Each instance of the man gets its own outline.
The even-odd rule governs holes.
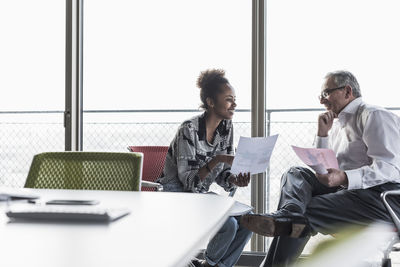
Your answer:
[[[337,232],[338,228],[349,224],[366,225],[377,220],[389,222],[391,221],[380,199],[381,192],[394,189],[400,189],[400,121],[399,117],[385,109],[367,104],[362,101],[359,85],[356,79],[349,71],[336,71],[326,75],[320,97],[320,103],[325,106],[326,112],[319,115],[317,136],[315,142],[317,148],[330,148],[335,151],[339,164],[339,169],[328,169],[328,174],[316,174],[308,169],[300,167],[292,167],[282,176],[281,185],[281,194],[277,212],[269,214],[250,214],[242,217],[242,225],[255,232],[262,235],[275,237],[263,262],[262,266],[285,266],[295,261],[306,244],[311,234],[317,233],[330,234]],[[400,212],[400,201],[392,200],[396,208],[395,212]]]

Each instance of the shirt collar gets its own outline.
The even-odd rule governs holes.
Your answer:
[[[198,136],[199,140],[206,140],[206,123],[205,119],[206,115],[206,112],[204,112],[199,116],[198,121]]]
[[[343,127],[351,116],[352,115],[356,113],[358,109],[362,102],[362,98],[360,97],[358,97],[345,106],[345,107],[338,115],[338,119],[341,127]]]
[[[198,126],[199,124],[198,134],[199,140],[205,140],[206,138],[206,110],[204,113],[199,116]],[[224,136],[228,134],[230,129],[232,126],[232,121],[230,120],[222,120],[220,124],[218,126],[216,130],[216,134],[219,135]]]

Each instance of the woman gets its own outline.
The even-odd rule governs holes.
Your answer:
[[[230,174],[230,167],[233,161],[233,132],[232,119],[236,105],[235,93],[233,88],[225,77],[225,71],[212,69],[201,73],[197,81],[197,85],[200,89],[201,106],[205,111],[201,114],[183,122],[180,126],[169,148],[162,177],[157,180],[163,185],[164,191],[203,193],[208,192],[210,186],[214,181],[227,191],[231,191],[238,186],[240,187],[247,186],[250,180],[250,173],[235,175]],[[195,260],[191,263],[196,266],[217,266],[221,267],[232,266],[236,263],[244,247],[252,235],[251,231],[241,227],[237,217],[230,217],[209,243],[204,255],[206,260],[202,261]]]

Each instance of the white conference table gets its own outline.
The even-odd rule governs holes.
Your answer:
[[[108,224],[96,223],[40,222],[11,221],[5,214],[5,203],[1,204],[0,223],[0,266],[38,266],[45,267],[116,266],[144,267],[151,266],[186,266],[192,256],[196,255],[199,249],[204,248],[208,240],[222,225],[227,218],[234,202],[232,198],[215,195],[207,194],[145,192],[58,190],[48,190],[38,189],[33,191],[44,199],[92,199],[99,200],[101,206],[112,207],[127,207],[131,210],[131,214]]]

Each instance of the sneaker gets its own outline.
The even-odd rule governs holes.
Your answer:
[[[205,265],[206,260],[205,262],[205,260],[202,260],[195,258],[191,260],[191,262],[188,267],[203,267],[208,265]]]

